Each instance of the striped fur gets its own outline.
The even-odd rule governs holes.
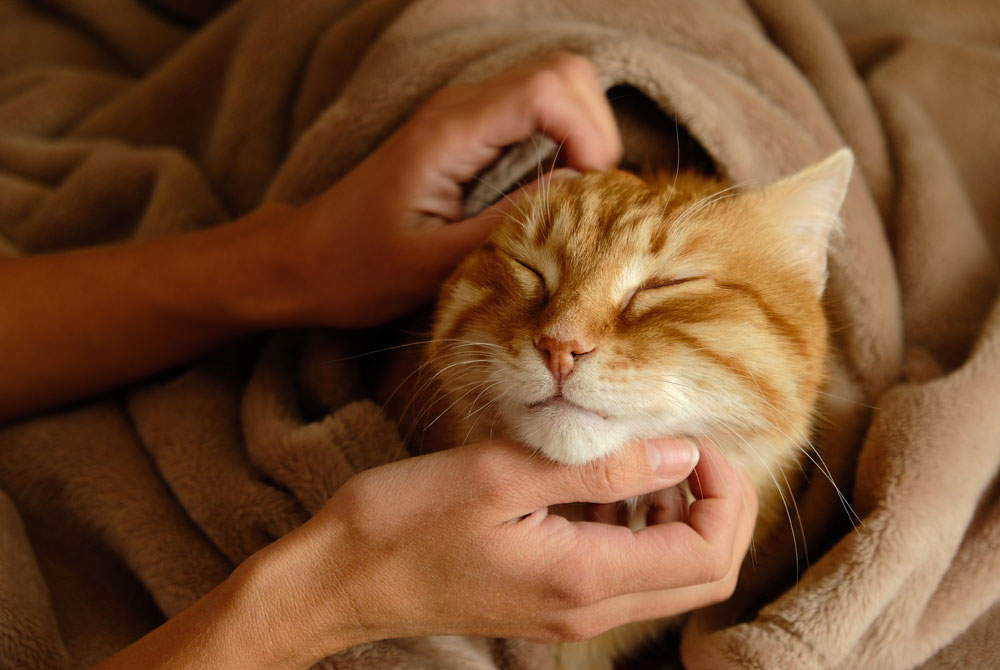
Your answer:
[[[823,162],[763,189],[743,191],[695,174],[666,175],[647,180],[619,171],[586,174],[523,198],[485,244],[465,260],[442,289],[427,361],[445,413],[440,417],[455,444],[498,436],[516,439],[555,461],[580,464],[600,457],[636,437],[677,434],[711,440],[750,476],[760,495],[761,513],[757,535],[786,517],[782,489],[789,493],[807,446],[827,355],[827,326],[821,302],[826,273],[827,244],[851,174],[852,156],[844,149]]]

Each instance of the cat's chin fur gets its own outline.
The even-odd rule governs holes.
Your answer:
[[[512,438],[533,448],[549,459],[564,464],[579,465],[601,458],[621,447],[633,437],[632,432],[623,422],[614,418],[605,418],[589,411],[563,405],[555,406],[524,407],[517,409],[508,408],[504,418]]]

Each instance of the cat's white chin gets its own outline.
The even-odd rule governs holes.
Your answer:
[[[507,414],[506,418],[515,439],[537,450],[545,456],[557,462],[574,465],[582,464],[598,459],[619,448],[632,437],[629,430],[621,423],[592,411],[565,403],[547,403]]]

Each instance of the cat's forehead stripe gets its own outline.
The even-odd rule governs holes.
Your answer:
[[[650,231],[648,236],[649,242],[649,254],[655,256],[661,253],[666,245],[668,235],[667,234],[668,227],[665,220],[667,215],[664,211],[661,213],[658,221],[650,226]]]
[[[546,244],[554,224],[554,216],[544,216],[542,217],[534,217],[535,234],[533,241],[536,246],[541,246]]]

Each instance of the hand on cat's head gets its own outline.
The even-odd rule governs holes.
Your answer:
[[[345,178],[295,213],[293,226],[296,261],[291,271],[300,275],[306,320],[341,326],[364,326],[386,321],[428,301],[461,258],[482,241],[501,218],[501,212],[491,208],[473,219],[462,221],[462,187],[498,157],[503,148],[542,132],[561,144],[566,165],[581,170],[610,168],[620,159],[622,149],[615,122],[593,66],[583,57],[557,52],[536,63],[478,83],[447,87],[433,95],[400,129]]]

